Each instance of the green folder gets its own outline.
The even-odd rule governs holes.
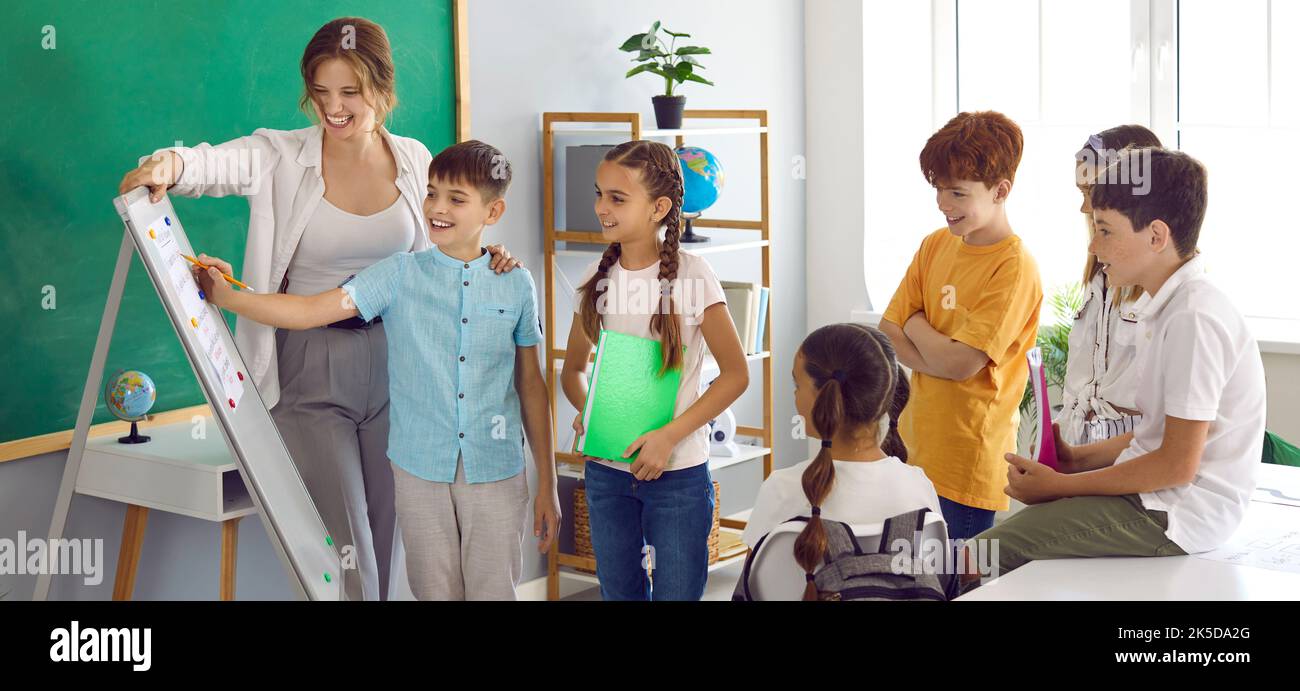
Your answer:
[[[668,424],[673,418],[681,375],[681,370],[670,370],[661,377],[662,349],[660,341],[602,329],[598,341],[596,355],[583,415],[584,434],[578,442],[578,449],[583,455],[621,462],[631,462],[637,457],[623,458],[622,454],[630,444],[643,434]]]

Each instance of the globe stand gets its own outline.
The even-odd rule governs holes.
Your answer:
[[[130,435],[118,438],[118,443],[125,444],[136,444],[150,442],[151,436],[140,435],[136,421],[131,421]]]
[[[698,235],[693,232],[693,217],[686,218],[685,231],[679,238],[679,243],[697,243],[708,242],[712,239],[708,236]]]

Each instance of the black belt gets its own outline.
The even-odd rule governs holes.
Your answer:
[[[326,325],[331,328],[352,329],[367,329],[375,324],[382,323],[382,317],[378,317],[368,322],[358,316],[348,318]]]

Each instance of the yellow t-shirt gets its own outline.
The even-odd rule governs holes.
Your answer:
[[[1015,234],[988,246],[972,246],[943,228],[925,237],[882,318],[902,326],[913,313],[923,310],[929,323],[939,332],[985,353],[991,361],[967,381],[946,380],[914,371],[911,377],[911,397],[899,421],[899,432],[909,452],[909,462],[922,467],[941,497],[969,506],[990,510],[1006,510],[1010,504],[1004,492],[1008,464],[1002,456],[1017,449],[1018,409],[1029,373],[1025,353],[1035,345],[1042,297],[1039,268]]]

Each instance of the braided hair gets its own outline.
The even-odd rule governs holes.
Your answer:
[[[795,542],[793,555],[808,577],[803,600],[819,599],[812,575],[823,562],[827,546],[826,531],[820,516],[820,508],[834,486],[835,470],[829,442],[838,431],[875,428],[875,437],[883,452],[906,462],[907,452],[898,432],[898,419],[910,396],[910,386],[897,361],[892,343],[879,329],[861,324],[840,323],[822,327],[810,334],[800,346],[805,372],[812,380],[818,391],[812,410],[812,420],[816,433],[823,441],[822,448],[801,476],[802,487],[813,514]]]
[[[652,200],[666,196],[672,203],[664,222],[666,226],[665,237],[660,249],[659,289],[650,328],[661,337],[663,356],[660,374],[683,366],[681,322],[672,290],[679,267],[679,249],[682,201],[684,196],[684,181],[676,154],[664,143],[642,140],[633,140],[616,146],[605,155],[604,160],[641,172],[641,184]],[[579,318],[584,332],[594,344],[598,339],[601,324],[598,302],[607,289],[609,271],[621,254],[620,242],[610,244],[603,253],[591,278],[581,286],[582,296]]]

